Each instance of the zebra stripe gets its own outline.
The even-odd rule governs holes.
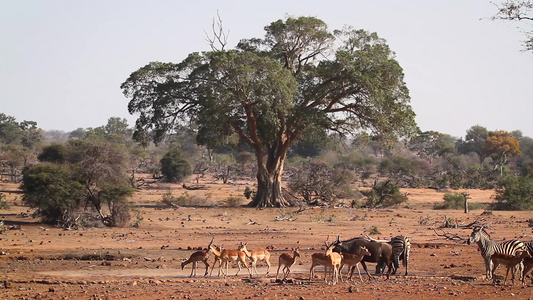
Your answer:
[[[406,270],[404,275],[408,275],[408,269],[410,249],[411,246],[409,238],[402,236],[397,236],[392,238],[390,242],[393,248],[393,261],[395,268],[393,275],[399,267],[399,260],[401,259]]]
[[[481,251],[481,254],[484,259],[486,268],[486,273],[487,279],[491,279],[492,267],[491,255],[496,253],[500,253],[514,256],[517,251],[522,251],[526,250],[524,243],[518,240],[513,240],[498,242],[494,241],[490,239],[490,235],[481,227],[476,227],[473,231],[470,237],[467,242],[469,244],[473,243],[477,243]]]
[[[525,246],[529,252],[530,255],[533,256],[533,241],[528,241],[530,242],[523,242]]]

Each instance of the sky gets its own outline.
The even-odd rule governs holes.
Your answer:
[[[218,12],[229,35],[226,49],[234,47],[240,39],[264,36],[264,26],[286,17],[312,16],[323,20],[332,31],[346,25],[375,32],[387,41],[403,69],[417,123],[422,131],[434,130],[461,138],[472,125],[481,125],[490,130],[521,130],[525,136],[533,137],[533,52],[523,52],[524,29],[529,24],[490,20],[497,10],[489,0],[348,0],[344,1],[286,0],[255,1],[251,0],[202,1],[138,0],[46,0],[0,0],[0,113],[15,117],[18,122],[25,120],[35,121],[41,129],[67,131],[105,125],[110,117],[126,118],[132,127],[136,118],[127,112],[128,99],[123,96],[120,86],[132,72],[153,61],[180,63],[191,52],[210,50],[206,37]]]

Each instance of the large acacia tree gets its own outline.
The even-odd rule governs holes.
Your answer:
[[[375,33],[347,28],[331,32],[323,21],[312,17],[299,17],[276,21],[265,27],[265,37],[241,41],[235,49],[193,53],[179,64],[153,62],[132,73],[121,86],[126,97],[130,98],[129,113],[138,115],[134,136],[138,141],[146,141],[148,136],[158,143],[167,134],[176,131],[185,122],[194,122],[197,126],[197,142],[208,146],[235,132],[256,151],[258,190],[250,205],[258,207],[280,207],[289,205],[282,195],[281,184],[284,162],[290,145],[302,136],[310,128],[349,133],[360,131],[391,141],[416,131],[415,115],[410,106],[408,90],[403,79],[403,71],[386,42]]]

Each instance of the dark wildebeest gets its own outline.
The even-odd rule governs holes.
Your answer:
[[[366,247],[369,251],[371,255],[364,256],[364,257],[361,263],[369,278],[373,278],[372,277],[367,268],[365,262],[381,263],[385,263],[388,268],[387,273],[387,279],[389,279],[393,266],[392,258],[393,254],[392,246],[388,243],[384,243],[375,241],[370,241],[363,238],[353,238],[349,240],[344,241],[340,241],[337,235],[337,240],[333,243],[336,247],[332,250],[339,253],[346,252],[354,254],[359,254],[361,247]]]

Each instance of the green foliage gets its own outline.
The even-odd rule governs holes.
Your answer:
[[[464,154],[473,153],[477,154],[479,159],[479,163],[481,166],[489,154],[484,151],[485,144],[486,140],[489,135],[488,130],[484,127],[479,125],[475,125],[468,129],[464,141],[461,137],[456,143],[456,147],[459,153]]]
[[[382,233],[378,230],[377,226],[372,226],[372,227],[369,231],[369,235],[373,235],[380,234]]]
[[[243,193],[246,199],[250,199],[254,197],[255,192],[254,190],[247,186],[244,191]]]
[[[367,199],[366,206],[371,207],[386,207],[395,206],[404,202],[408,200],[407,193],[401,193],[398,186],[388,179],[387,181],[378,182],[373,186],[371,190],[361,190],[361,192]]]
[[[390,176],[399,176],[403,175],[414,174],[418,169],[417,164],[413,160],[404,157],[396,156],[392,156],[382,161],[379,165],[379,172],[383,174],[387,174]]]
[[[418,155],[427,159],[431,164],[435,158],[447,155],[453,153],[455,140],[451,136],[434,131],[428,131],[420,133],[409,141],[409,149],[414,152]]]
[[[443,198],[444,198],[444,203],[434,205],[434,209],[464,209],[465,197],[463,194],[459,193],[446,193]]]
[[[161,172],[165,177],[168,182],[179,182],[187,176],[191,175],[192,173],[191,167],[188,161],[182,156],[181,152],[177,149],[172,149],[160,160],[161,166]]]
[[[68,157],[68,150],[66,146],[62,144],[51,144],[51,145],[44,147],[41,152],[37,157],[39,161],[44,162],[59,163],[63,163],[67,161]]]
[[[527,222],[529,227],[533,227],[533,218],[531,218],[525,221]]]
[[[70,212],[79,206],[83,201],[83,187],[80,183],[75,173],[69,165],[56,165],[49,163],[43,163],[32,167],[24,173],[21,189],[24,193],[23,200],[29,206],[38,208],[43,217],[43,221],[50,223],[54,223],[65,214]]]
[[[446,193],[443,198],[444,199],[444,203],[436,204],[434,205],[434,209],[457,209],[461,210],[464,209],[465,197],[462,193]],[[470,211],[471,210],[480,209],[485,207],[483,204],[479,203],[468,203],[468,207]]]
[[[533,178],[529,176],[521,176],[511,175],[503,178],[498,182],[498,186],[496,190],[496,203],[494,203],[493,208],[497,210],[533,210]]]
[[[0,193],[0,209],[4,209],[5,210],[10,209],[10,206],[8,202],[7,204],[6,197],[4,194]]]
[[[386,42],[375,33],[349,28],[330,32],[323,21],[312,17],[289,18],[278,20],[265,27],[265,37],[241,40],[236,50],[198,52],[192,53],[180,63],[153,62],[132,73],[121,86],[124,95],[130,99],[128,107],[130,113],[138,115],[134,136],[140,142],[151,136],[156,143],[162,141],[166,134],[178,131],[181,125],[193,120],[198,127],[197,142],[213,149],[234,132],[256,152],[259,187],[253,206],[285,206],[288,202],[280,196],[281,184],[267,182],[283,169],[284,160],[291,145],[315,128],[320,132],[332,131],[351,134],[356,131],[372,132],[382,140],[392,141],[416,131],[415,115],[409,103],[410,99],[403,77],[403,71]],[[267,168],[262,159],[275,164],[277,168]]]

